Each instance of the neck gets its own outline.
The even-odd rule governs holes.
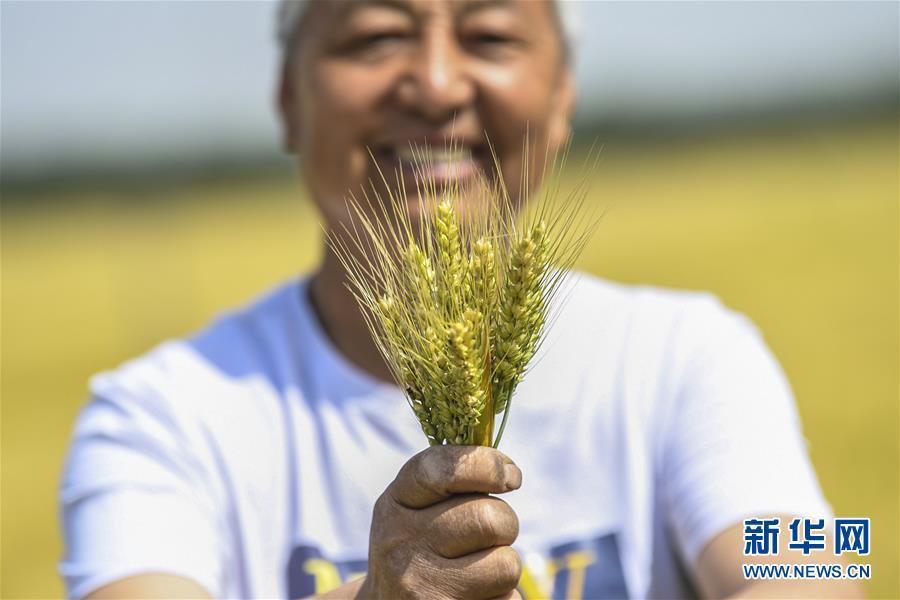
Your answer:
[[[323,261],[319,269],[311,278],[309,289],[309,298],[313,310],[327,336],[346,359],[367,373],[382,381],[393,382],[391,374],[371,336],[360,308],[352,294],[345,286],[346,278],[345,272],[338,259],[326,243]]]

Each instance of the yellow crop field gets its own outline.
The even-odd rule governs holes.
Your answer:
[[[710,290],[755,321],[785,368],[796,393],[812,458],[837,516],[872,517],[871,597],[898,598],[900,450],[898,446],[898,167],[897,120],[665,143],[609,143],[594,176],[592,196],[607,212],[579,267],[595,274],[627,282]],[[320,231],[315,212],[294,178],[286,177],[48,192],[23,198],[4,197],[2,237],[2,598],[43,598],[63,595],[55,566],[62,552],[57,509],[57,486],[73,421],[86,396],[88,376],[143,352],[160,341],[201,327],[216,313],[242,303],[286,277],[313,268],[319,253]]]

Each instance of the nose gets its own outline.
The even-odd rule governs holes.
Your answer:
[[[443,122],[450,119],[473,101],[475,94],[475,86],[467,71],[465,56],[450,32],[431,31],[424,35],[419,52],[411,56],[408,70],[400,82],[397,91],[401,103],[408,111],[415,112],[430,121]]]

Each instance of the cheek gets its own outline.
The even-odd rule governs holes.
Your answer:
[[[487,113],[484,117],[488,125],[497,130],[498,134],[506,135],[516,133],[520,145],[526,128],[532,132],[543,130],[551,115],[556,85],[559,75],[557,71],[539,61],[523,60],[517,66],[485,68],[479,75],[483,101]]]
[[[498,70],[493,74],[485,74],[482,87],[482,119],[489,138],[497,153],[504,180],[513,196],[518,198],[524,159],[523,145],[527,134],[529,141],[529,171],[535,176],[531,178],[531,189],[536,187],[549,140],[549,128],[553,114],[555,93],[552,83],[558,75],[553,71],[542,69]]]
[[[360,142],[371,125],[367,121],[371,112],[368,108],[373,104],[371,86],[362,85],[354,69],[320,67],[314,70],[304,84],[300,96],[304,98],[301,131],[304,149],[314,152],[325,152],[332,160],[349,145]]]
[[[374,120],[380,92],[379,81],[357,68],[342,67],[326,64],[312,69],[302,85],[299,95],[303,100],[301,104],[300,137],[300,158],[301,168],[314,198],[329,220],[344,212],[344,198],[348,191],[357,189],[367,181],[370,160],[366,147],[377,124]]]

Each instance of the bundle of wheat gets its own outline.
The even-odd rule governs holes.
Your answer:
[[[513,394],[523,378],[543,339],[548,323],[548,308],[571,264],[583,248],[597,221],[588,218],[585,177],[564,198],[560,193],[560,175],[565,159],[543,160],[542,191],[531,199],[528,169],[523,173],[520,198],[511,198],[495,163],[494,176],[476,175],[463,191],[456,182],[438,184],[433,177],[428,154],[417,151],[416,197],[408,195],[402,173],[398,171],[399,188],[383,197],[373,190],[347,199],[353,221],[328,237],[331,245],[346,270],[350,287],[361,306],[373,338],[419,420],[429,443],[498,445],[506,425]],[[494,438],[495,415],[502,413],[502,423]]]

